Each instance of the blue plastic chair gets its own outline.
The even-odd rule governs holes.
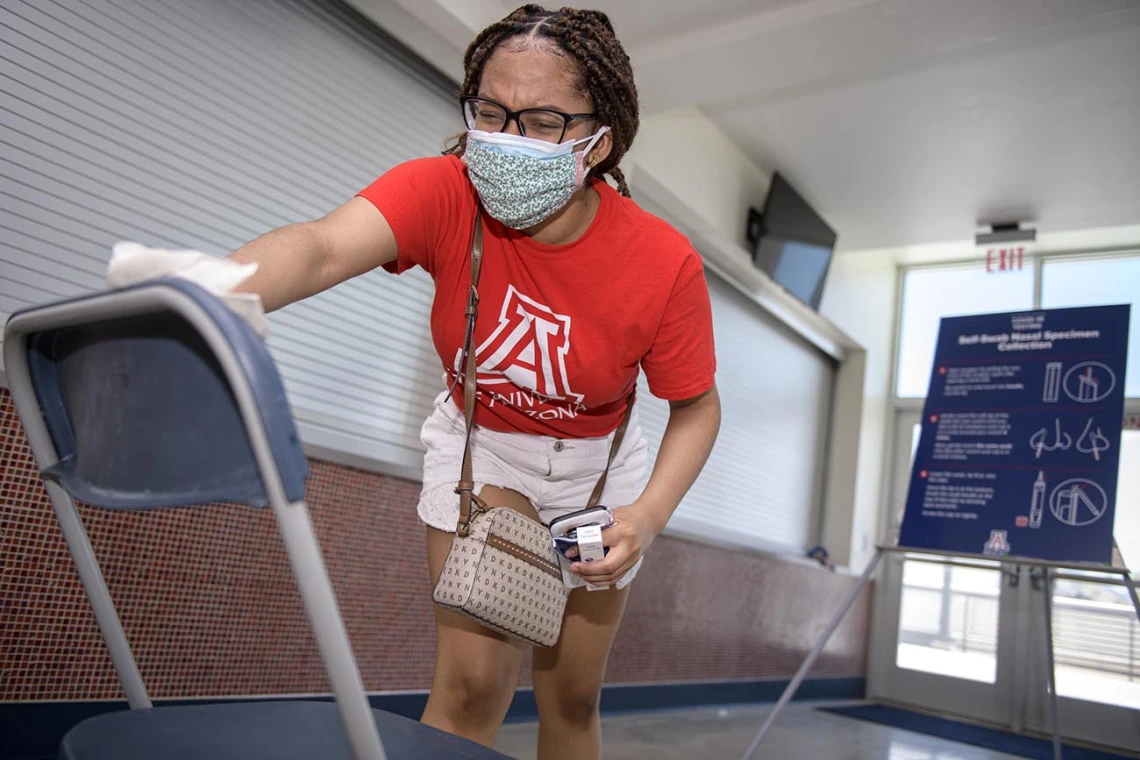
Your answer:
[[[74,726],[63,739],[59,757],[69,760],[156,758],[179,760],[355,758],[359,760],[459,758],[502,760],[504,756],[468,741],[369,706],[303,498],[307,464],[276,367],[262,342],[245,322],[203,289],[179,279],[169,279],[17,312],[5,325],[4,356],[11,394],[131,709],[94,717]],[[72,497],[101,508],[140,510],[224,501],[272,507],[337,701],[278,701],[153,707]]]

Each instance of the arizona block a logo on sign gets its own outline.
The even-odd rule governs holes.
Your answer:
[[[1008,541],[1008,532],[1000,530],[991,530],[990,538],[985,542],[983,550],[983,555],[1000,557],[1006,555],[1010,552],[1011,547]]]
[[[570,346],[571,319],[522,294],[511,284],[504,299],[495,330],[476,350],[478,385],[492,393],[490,404],[505,403],[539,419],[553,419],[561,417],[575,417],[582,408],[583,395],[576,393],[570,388],[565,362]],[[460,371],[461,351],[457,356],[455,366]]]

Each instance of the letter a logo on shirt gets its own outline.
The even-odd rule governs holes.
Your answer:
[[[521,294],[511,285],[508,289],[495,332],[476,349],[479,385],[488,386],[500,383],[510,383],[520,388],[528,389],[548,398],[580,403],[584,397],[570,390],[566,372],[565,358],[569,350],[571,321],[569,316],[557,314],[548,307]]]

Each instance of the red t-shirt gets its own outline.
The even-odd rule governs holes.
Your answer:
[[[593,181],[601,201],[595,220],[579,239],[567,245],[545,245],[484,215],[484,247],[475,342],[478,368],[476,423],[491,430],[576,438],[602,436],[617,428],[641,367],[657,397],[675,401],[696,396],[713,387],[715,363],[709,294],[700,257],[684,236],[601,181]],[[465,328],[464,312],[470,277],[470,252],[477,197],[460,159],[451,155],[413,160],[391,169],[359,194],[379,208],[395,233],[399,259],[384,268],[399,273],[418,265],[434,278],[436,291],[431,314],[432,339],[450,379],[464,370],[459,365]],[[453,399],[462,408],[463,390],[457,385]]]

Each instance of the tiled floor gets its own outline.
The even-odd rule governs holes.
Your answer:
[[[792,704],[783,711],[754,756],[755,760],[968,760],[1020,760],[1014,756],[819,711],[816,704]],[[771,707],[764,706],[665,712],[603,718],[603,760],[739,760]],[[519,760],[535,760],[536,723],[521,723],[504,725],[495,748]]]

